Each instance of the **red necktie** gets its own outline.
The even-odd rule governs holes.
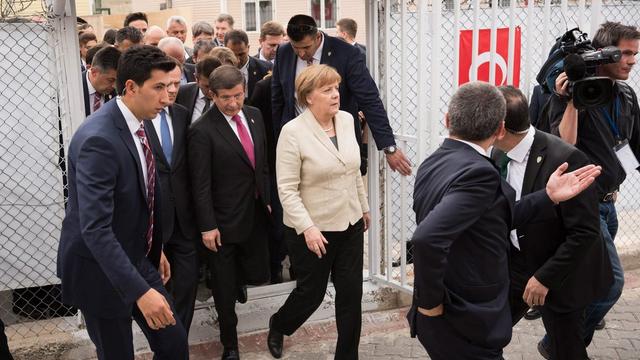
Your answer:
[[[147,173],[147,182],[146,186],[147,194],[147,202],[149,213],[149,221],[146,235],[147,245],[147,255],[148,255],[152,245],[154,220],[154,201],[155,179],[155,164],[152,152],[147,139],[143,123],[141,123],[141,127],[136,132],[136,134],[139,138],[142,145],[145,158]]]
[[[94,93],[93,106],[93,112],[95,112],[100,108],[101,104],[101,95],[97,92]]]
[[[253,168],[255,169],[255,160],[254,147],[251,139],[248,133],[246,128],[242,122],[240,117],[237,114],[232,117],[232,119],[236,124],[239,137],[242,145],[250,161]]]

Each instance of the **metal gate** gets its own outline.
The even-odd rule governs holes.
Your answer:
[[[489,63],[489,81],[494,82],[497,75],[496,63],[507,63],[507,70],[502,83],[511,85],[519,77],[519,88],[529,97],[535,84],[535,77],[555,40],[568,29],[578,26],[592,36],[603,21],[616,21],[635,26],[640,15],[640,2],[627,0],[608,1],[562,0],[529,1],[525,0],[445,0],[441,2],[432,0],[369,0],[367,5],[369,30],[370,67],[374,73],[398,143],[417,170],[419,165],[441,142],[446,133],[444,126],[444,114],[450,98],[460,84],[461,42],[461,30],[467,30],[472,33],[470,80],[476,80],[481,63]],[[389,170],[385,161],[372,146],[370,153],[374,154],[369,176],[369,189],[373,222],[369,237],[369,270],[372,280],[411,292],[413,284],[413,268],[410,251],[407,246],[415,228],[415,215],[412,209],[412,196],[415,176],[403,177]],[[637,256],[640,252],[639,218],[640,210],[640,176],[636,173],[627,178],[621,189],[621,195],[617,204],[620,227],[616,241],[621,256]],[[496,52],[498,28],[508,28],[508,53],[506,58]],[[479,34],[490,32],[490,51],[479,56]],[[520,32],[521,51],[519,73],[514,70],[516,32]],[[640,92],[640,70],[635,70],[627,82]]]

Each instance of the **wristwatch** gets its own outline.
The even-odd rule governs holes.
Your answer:
[[[392,146],[385,147],[383,150],[386,155],[390,155],[394,154],[397,150],[397,147],[394,145],[390,145]]]

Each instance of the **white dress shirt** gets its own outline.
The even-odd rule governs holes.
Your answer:
[[[312,65],[320,64],[321,60],[324,43],[324,35],[325,34],[321,33],[322,40],[320,45],[314,54],[312,60]],[[302,70],[309,66],[306,60],[301,59],[299,56],[296,56],[297,61],[296,64],[296,78]],[[295,102],[296,116],[304,112],[305,108],[299,105],[298,101]],[[297,101],[297,92],[294,92],[294,96]]]
[[[521,197],[524,178],[527,164],[531,148],[534,140],[535,130],[535,128],[531,125],[524,138],[513,148],[505,155],[511,159],[507,166],[507,182],[516,190],[516,201],[519,201]],[[511,230],[510,237],[511,241],[515,247],[519,250],[520,248],[516,230]]]
[[[97,91],[96,90],[89,79],[89,71],[87,71],[86,74],[87,87],[88,91],[89,99],[89,106],[90,114],[94,114],[94,98],[95,94]],[[100,94],[100,100],[101,106],[104,105],[104,96]]]
[[[232,116],[229,116],[223,113],[223,115],[227,121],[240,142],[242,142],[239,135],[237,126],[236,122],[232,120]],[[253,141],[250,129],[248,125],[248,122],[242,110],[238,114],[253,144]]]
[[[160,143],[162,146],[161,121],[161,115],[159,112],[158,114],[152,121],[154,128]],[[166,114],[166,119],[168,124],[171,141],[172,145],[174,142],[174,136],[172,124],[172,120],[169,112],[169,108],[165,107],[164,109]]]
[[[265,57],[263,55],[261,49],[259,52],[259,59],[264,61],[271,62],[269,63],[275,64],[275,58],[271,60],[269,60]]]
[[[250,60],[248,57],[247,60],[245,64],[240,68],[240,70],[244,78],[245,92],[245,97],[249,96],[248,95],[248,75],[249,77],[248,67]]]
[[[130,131],[140,159],[141,163],[144,180],[145,188],[147,187],[148,176],[147,172],[146,159],[144,153],[142,144],[140,138],[135,134],[141,126],[142,122],[135,117],[135,116],[124,103],[119,96],[116,98],[116,102],[125,119],[127,125]]]
[[[198,95],[194,108],[191,121],[192,124],[195,123],[202,114],[204,109],[207,97],[204,94],[200,88],[198,91]],[[210,107],[211,105],[211,99],[210,101]]]

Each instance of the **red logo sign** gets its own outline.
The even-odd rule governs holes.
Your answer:
[[[490,69],[491,53],[490,49],[491,33],[491,29],[479,29],[478,53],[475,64],[472,64],[472,30],[462,30],[460,33],[460,41],[459,84],[461,85],[470,81],[472,70],[475,68],[477,72],[477,80],[489,82],[490,78]],[[495,59],[495,85],[507,85],[519,86],[521,47],[521,31],[520,27],[515,27],[514,58],[513,64],[508,64],[509,42],[509,28],[501,28],[497,29],[497,37]],[[508,85],[508,72],[510,68],[513,68],[513,83]]]

